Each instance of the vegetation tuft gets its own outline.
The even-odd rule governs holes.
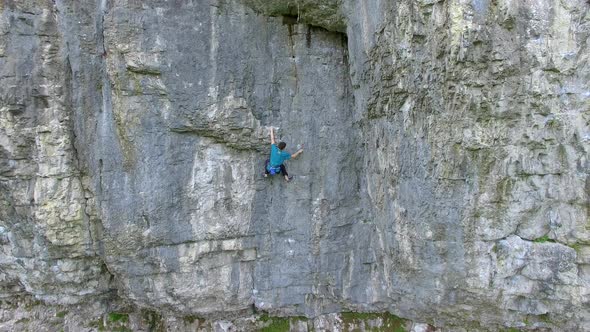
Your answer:
[[[261,332],[286,332],[290,331],[290,319],[283,317],[270,317],[267,315],[262,315],[259,320],[266,323],[271,323],[267,325],[259,330]]]
[[[538,243],[542,243],[549,242],[553,243],[556,242],[552,239],[550,239],[548,235],[545,235],[545,236],[538,238],[534,240],[533,241],[533,242]]]
[[[364,324],[366,331],[370,331],[377,332],[381,331],[402,332],[406,332],[406,320],[389,313],[372,313],[350,312],[343,312],[341,315],[344,331],[352,331],[357,329],[360,324]],[[380,327],[372,327],[366,326],[370,320],[376,320],[380,318],[384,324]]]
[[[128,315],[129,314],[112,312],[108,314],[108,320],[111,322],[127,322],[128,320]]]

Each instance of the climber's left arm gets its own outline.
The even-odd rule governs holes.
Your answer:
[[[303,149],[304,148],[300,149],[296,152],[291,155],[292,158],[297,158],[303,151]]]

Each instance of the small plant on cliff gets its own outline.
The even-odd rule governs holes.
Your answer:
[[[534,240],[532,241],[536,243],[555,242],[554,240],[550,239],[548,235],[545,235],[541,237]]]
[[[261,332],[288,332],[290,329],[290,319],[282,317],[270,317],[267,315],[262,315],[259,320],[266,323],[271,323],[267,325],[259,330]]]
[[[343,312],[341,315],[344,331],[351,331],[355,330],[355,326],[359,326],[361,322],[367,323],[372,320],[382,319],[382,327],[374,327],[369,331],[382,331],[403,332],[407,331],[405,327],[406,321],[403,319],[386,312],[387,313],[370,313],[348,312]]]
[[[108,318],[110,322],[119,322],[117,321],[123,322],[127,322],[128,320],[128,315],[129,314],[112,312],[108,314]]]

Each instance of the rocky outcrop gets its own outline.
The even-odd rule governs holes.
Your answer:
[[[275,316],[327,317],[334,312],[383,312],[453,330],[542,329],[581,331],[590,328],[590,243],[589,90],[588,46],[590,7],[585,1],[352,1],[206,0],[178,1],[60,0],[56,1],[7,1],[0,5],[0,81],[0,295],[7,301],[1,308],[4,317],[16,313],[27,320],[3,319],[2,328],[50,327],[27,317],[27,307],[39,318],[65,312],[73,318],[53,321],[54,326],[102,328],[107,321],[136,329],[154,328],[157,321],[171,329],[195,329],[199,322],[169,323],[180,317],[234,320],[218,328],[257,328],[242,320],[259,311]],[[295,178],[291,184],[261,176],[272,125],[291,150],[303,143],[305,154],[286,165]],[[317,319],[300,327],[328,330],[343,323],[341,318]],[[105,314],[110,311],[133,313],[129,325]]]
[[[0,170],[0,230],[2,245],[0,264],[1,296],[8,299],[21,294],[30,294],[43,301],[62,304],[75,303],[87,297],[99,297],[109,291],[109,275],[98,252],[98,220],[89,201],[93,196],[83,187],[88,178],[79,166],[72,103],[72,74],[55,14],[57,8],[50,6],[36,6],[34,2],[7,2],[2,7],[1,85],[0,92],[2,102],[0,116],[0,152],[2,159]]]
[[[471,317],[487,326],[493,321],[511,321],[512,326],[523,328],[546,326],[554,328],[585,329],[588,311],[580,310],[588,300],[588,280],[585,264],[579,264],[582,248],[588,244],[588,147],[584,137],[588,134],[587,55],[587,30],[577,23],[588,19],[588,5],[583,3],[539,2],[535,3],[471,1],[424,2],[369,5],[357,4],[355,12],[386,13],[381,17],[359,15],[348,31],[370,31],[372,38],[354,37],[360,34],[348,33],[354,84],[360,86],[356,101],[366,107],[367,123],[363,130],[367,148],[365,167],[377,232],[383,239],[376,248],[389,294],[400,297],[395,304],[416,316],[433,311],[432,319],[446,319],[445,325]]]

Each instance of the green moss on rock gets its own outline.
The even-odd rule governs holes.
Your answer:
[[[545,235],[541,237],[533,240],[533,242],[538,243],[553,242],[551,243],[556,242],[552,239],[550,239],[548,235]]]
[[[286,317],[271,317],[265,314],[259,317],[259,321],[264,322],[265,326],[258,331],[265,332],[282,332],[290,330],[290,318]]]
[[[371,313],[349,312],[343,312],[341,315],[344,331],[355,331],[361,324],[365,325],[365,330],[377,332],[383,331],[404,332],[409,331],[406,327],[407,321],[389,313]],[[382,319],[382,326],[370,326],[368,322],[378,320]]]
[[[128,322],[128,314],[124,313],[121,313],[113,312],[108,314],[108,320],[111,322]]]

